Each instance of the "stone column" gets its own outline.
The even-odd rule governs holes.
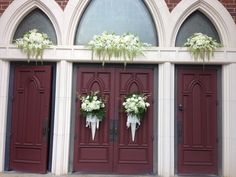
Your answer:
[[[8,95],[9,81],[10,66],[9,62],[1,60],[0,61],[0,172],[2,172],[4,171],[5,153],[6,132],[7,116]]]
[[[236,167],[235,169],[236,159],[236,76],[236,64],[228,64],[230,65],[225,65],[223,66],[222,75],[222,89],[223,93],[222,98],[222,134],[222,167],[223,175],[221,176],[228,177],[234,177],[236,173]]]
[[[55,108],[54,126],[53,139],[53,146],[52,169],[52,173],[54,173],[57,175],[68,174],[69,154],[70,131],[71,111],[71,106],[72,84],[72,74],[73,64],[64,60],[63,60],[57,63],[56,81],[56,85]]]
[[[157,172],[159,176],[167,177],[172,176],[174,176],[174,150],[175,146],[174,141],[174,87],[175,89],[174,82],[174,73],[175,69],[174,65],[168,62],[159,65],[159,82],[158,87],[159,91],[158,96],[159,100],[158,105],[158,170]]]

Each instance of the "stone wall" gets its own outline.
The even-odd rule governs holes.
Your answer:
[[[236,0],[218,0],[219,1],[223,4],[232,16],[235,22],[236,22]],[[2,14],[12,1],[15,1],[13,0],[0,0],[0,17]],[[165,0],[170,11],[172,11],[174,8],[181,0]],[[63,10],[64,10],[69,0],[55,0],[60,6]],[[217,0],[212,0],[212,1],[216,1]]]
[[[219,1],[223,4],[232,16],[235,22],[236,22],[236,0],[218,0]],[[172,9],[182,0],[165,0],[168,6],[170,11],[174,10]],[[216,1],[217,0],[212,0],[212,1]]]
[[[2,14],[9,5],[13,0],[0,0],[0,17]]]

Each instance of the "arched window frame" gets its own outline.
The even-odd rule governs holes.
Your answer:
[[[212,2],[211,0],[204,0],[200,1],[196,0],[191,0],[193,1],[180,1],[176,7],[175,7],[171,13],[172,24],[170,25],[172,30],[170,38],[170,46],[175,46],[175,43],[176,37],[181,26],[187,17],[195,11],[198,10],[204,14],[214,25],[217,31],[220,38],[221,43],[226,47],[230,47],[235,46],[236,39],[234,36],[234,32],[236,28],[233,20],[231,15],[229,13],[225,8],[221,8],[224,6],[219,2],[217,1],[213,3]]]
[[[0,26],[4,28],[0,28],[0,36],[4,36],[4,38],[0,39],[0,43],[6,44],[10,44],[13,39],[14,34],[19,24],[26,15],[30,12],[36,8],[38,8],[44,12],[50,20],[52,23],[56,33],[57,39],[57,44],[60,44],[59,45],[63,43],[62,33],[63,19],[63,12],[59,5],[54,1],[36,1],[26,0],[23,0],[19,1],[13,1],[11,4],[5,11],[1,17],[0,22]]]
[[[189,21],[187,20],[190,20],[191,16],[196,14],[197,15],[201,15],[199,16],[203,15],[207,20],[209,20],[208,26],[209,24],[211,27],[211,24],[213,29],[214,27],[213,32],[215,28],[216,31],[215,36],[216,36],[218,37],[214,40],[216,40],[221,43],[220,37],[217,30],[215,26],[209,18],[203,13],[199,10],[195,10],[197,11],[191,12],[193,13],[189,15],[181,25],[177,34],[175,41],[175,46],[178,47],[182,47],[184,44],[184,43],[180,46],[177,44],[177,40],[178,36],[182,29],[183,28],[185,28],[189,26],[190,25],[184,23]],[[200,32],[202,31],[195,31],[195,33]],[[194,34],[190,34],[189,37],[192,35]],[[186,40],[187,42],[187,39]]]
[[[77,23],[74,40],[74,45],[86,45],[86,42],[89,42],[87,38],[86,37],[90,37],[92,39],[92,36],[89,35],[98,35],[105,31],[114,32],[118,32],[116,31],[109,31],[109,29],[104,29],[104,30],[97,33],[89,32],[91,31],[88,32],[89,36],[87,36],[84,38],[81,34],[82,31],[88,31],[84,29],[86,29],[95,28],[96,22],[90,23],[90,26],[87,26],[88,22],[92,22],[91,21],[91,14],[90,10],[92,11],[92,15],[94,15],[99,12],[94,8],[95,6],[99,4],[101,5],[101,3],[93,1],[90,1],[83,10],[81,17]],[[150,26],[147,27],[147,30],[149,30],[145,32],[153,35],[152,39],[151,37],[145,39],[149,39],[149,41],[145,41],[144,33],[137,29],[137,25],[136,28],[132,28],[135,23],[133,24],[126,25],[128,29],[132,31],[137,31],[133,34],[140,34],[138,35],[142,42],[150,43],[154,46],[158,46],[159,42],[158,37],[159,37],[157,29],[155,25],[153,17],[145,1],[136,1],[132,2],[132,5],[141,6],[142,6],[143,10],[142,12],[136,14],[140,17],[140,14],[145,15],[146,19],[144,19],[144,23],[149,22],[148,25],[150,22]],[[97,28],[103,28],[104,24],[106,27],[107,23],[99,23]],[[117,26],[113,28],[116,30],[120,31],[122,31],[122,28],[117,28]],[[113,20],[108,17],[108,22]],[[106,11],[110,12],[110,10],[106,8]],[[123,31],[123,33],[128,32],[130,31]],[[121,22],[118,19],[117,23]],[[122,21],[120,25],[123,25]],[[108,25],[108,28],[112,27]],[[133,17],[131,22],[134,20]],[[84,28],[83,24],[84,25],[86,26]],[[138,32],[140,33],[135,33]]]
[[[46,17],[44,18],[48,18],[44,20],[47,20],[48,23],[50,23],[51,27],[53,30],[54,35],[53,33],[52,35],[54,36],[55,34],[55,39],[53,40],[52,40],[55,46],[56,45],[57,45],[58,42],[56,33],[55,29],[51,21],[48,17],[42,10],[38,8],[34,8],[32,11],[28,12],[28,14],[25,14],[24,18],[20,21],[17,27],[16,29],[15,27],[15,33],[14,31],[12,38],[13,38],[12,41],[13,44],[15,39],[14,38],[18,29],[24,27],[21,25],[24,20],[27,20],[28,16],[29,15],[31,15],[35,13],[36,11],[36,13],[40,13],[40,15],[44,16]],[[49,38],[51,37],[50,34],[46,34],[50,37]],[[30,30],[33,29],[32,27]],[[41,32],[39,29],[38,30]],[[29,31],[24,31],[27,32]]]
[[[169,16],[170,16],[168,7],[166,4],[164,0],[157,1],[153,0],[144,0],[145,3],[153,19],[154,23],[156,27],[156,31],[158,32],[158,36],[159,46],[161,46],[165,45],[166,41],[165,34],[168,28],[168,22]],[[77,0],[70,0],[67,5],[65,9],[64,14],[68,19],[71,19],[69,21],[65,21],[64,25],[66,26],[65,35],[66,33],[66,44],[71,45],[73,45],[76,32],[76,29],[78,22],[82,16],[84,11],[90,1],[91,0],[82,0],[78,2]]]

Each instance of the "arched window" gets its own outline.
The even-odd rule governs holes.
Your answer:
[[[200,32],[207,35],[212,37],[219,42],[220,42],[220,40],[219,36],[215,27],[212,23],[204,14],[199,11],[195,11],[187,18],[180,28],[176,39],[175,46],[179,46],[179,47],[183,46],[187,39],[189,37],[193,34],[199,32]]]
[[[105,31],[110,32],[114,32],[117,34],[132,33],[138,36],[142,42],[150,43],[155,46],[158,46],[158,41],[156,29],[151,15],[148,9],[142,0],[92,0],[85,11],[79,23],[78,24],[74,42],[75,45],[85,45],[92,39],[94,35],[98,35]]]
[[[32,29],[36,29],[39,31],[47,34],[51,40],[52,40],[53,44],[57,44],[57,39],[55,30],[52,23],[45,13],[41,11],[41,10],[37,8],[28,14],[21,22],[18,26],[14,35],[13,40],[14,40],[23,36],[24,34],[25,33]]]

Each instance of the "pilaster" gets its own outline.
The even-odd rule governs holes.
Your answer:
[[[222,147],[223,152],[222,157],[223,157],[222,162],[222,166],[223,176],[226,177],[234,177],[236,173],[236,167],[235,169],[236,159],[236,127],[235,129],[236,123],[236,116],[235,118],[236,112],[236,77],[235,79],[236,73],[236,64],[228,64],[230,65],[225,65],[223,66],[222,81],[223,97],[222,102],[223,108],[222,117]]]
[[[8,62],[1,60],[0,61],[0,172],[4,171],[5,153],[6,132],[7,116],[8,94],[9,80],[10,65],[9,62]]]
[[[53,146],[52,169],[52,173],[54,173],[57,175],[68,174],[69,154],[70,131],[71,109],[71,105],[72,83],[72,63],[63,60],[57,63],[56,82],[56,86],[55,109],[54,126],[53,141]]]
[[[174,146],[175,148],[174,139],[174,65],[168,62],[159,65],[159,91],[158,116],[158,175],[165,177],[174,176]]]

